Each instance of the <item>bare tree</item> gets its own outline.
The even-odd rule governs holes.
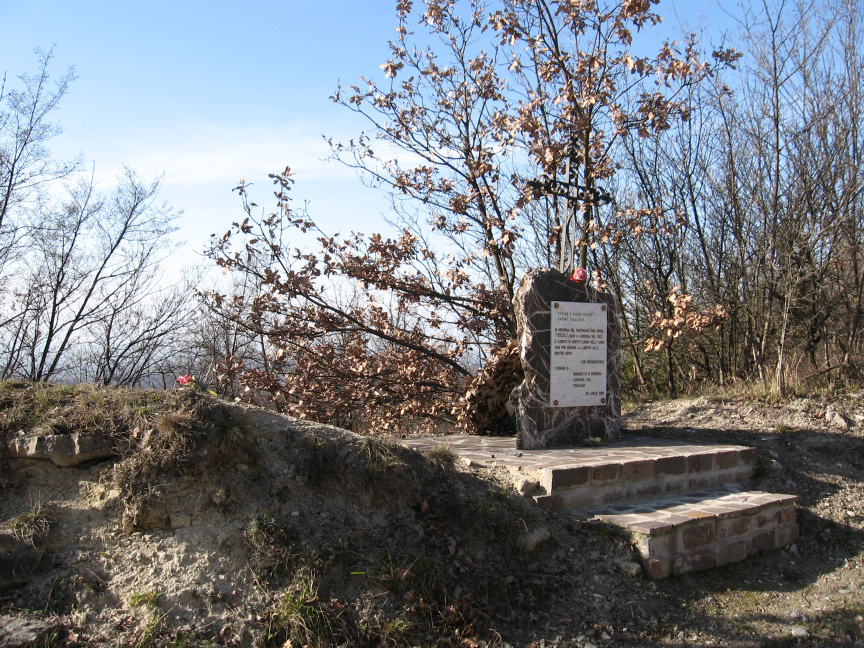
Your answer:
[[[93,333],[149,294],[155,292],[153,280],[160,264],[170,249],[167,237],[174,229],[170,223],[177,215],[166,207],[155,204],[160,181],[144,182],[128,168],[120,184],[109,197],[98,196],[92,183],[81,182],[72,191],[67,201],[52,205],[44,210],[28,236],[28,253],[21,262],[13,291],[15,299],[4,316],[0,339],[6,363],[3,375],[46,381],[63,375],[69,370],[64,361],[72,346],[84,344],[85,332]]]
[[[50,121],[51,113],[57,109],[75,76],[71,68],[52,85],[49,73],[52,51],[44,52],[36,50],[39,69],[35,75],[22,74],[19,78],[22,88],[7,88],[5,73],[0,88],[0,275],[4,262],[20,240],[28,224],[29,211],[25,207],[35,205],[44,195],[46,186],[70,175],[79,168],[80,160],[62,163],[52,156],[47,143],[62,130]]]
[[[174,362],[183,351],[183,345],[197,343],[192,334],[196,326],[196,306],[195,291],[200,273],[191,268],[182,280],[172,285],[160,285],[162,277],[155,273],[122,287],[116,291],[98,319],[81,334],[81,340],[76,346],[76,366],[79,373],[78,380],[129,386],[141,386],[157,384],[162,381],[165,364]],[[170,371],[168,380],[172,383],[177,376],[191,371],[187,366]]]

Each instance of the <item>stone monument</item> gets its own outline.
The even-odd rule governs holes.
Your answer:
[[[590,438],[611,439],[619,436],[621,427],[620,416],[621,395],[620,378],[621,347],[620,342],[620,316],[617,303],[612,295],[595,290],[584,281],[578,282],[559,271],[550,269],[533,269],[526,274],[514,298],[521,360],[525,375],[523,382],[513,390],[510,399],[515,411],[517,427],[517,448],[534,449],[579,444]]]

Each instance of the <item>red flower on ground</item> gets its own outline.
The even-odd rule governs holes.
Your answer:
[[[178,383],[182,386],[186,386],[194,382],[194,378],[188,375],[182,375],[176,379]]]

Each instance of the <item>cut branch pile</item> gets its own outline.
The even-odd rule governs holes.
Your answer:
[[[517,340],[511,340],[507,345],[496,350],[484,367],[470,382],[463,398],[463,406],[458,416],[459,423],[469,434],[482,435],[506,435],[515,433],[507,407],[511,391],[522,382],[524,375]]]

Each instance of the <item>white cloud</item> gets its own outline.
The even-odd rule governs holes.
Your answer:
[[[247,127],[237,124],[221,124],[193,121],[179,121],[159,125],[149,129],[133,129],[105,134],[99,141],[91,141],[85,155],[96,162],[96,171],[100,178],[113,180],[124,164],[146,175],[164,173],[166,184],[187,185],[234,182],[243,177],[251,181],[266,177],[268,173],[281,171],[287,165],[304,178],[341,180],[355,177],[351,171],[339,163],[326,160],[331,151],[321,136],[322,129],[318,125],[302,124],[274,127]]]
[[[274,126],[249,126],[211,121],[180,119],[171,121],[154,120],[152,127],[107,125],[87,140],[84,154],[88,167],[94,164],[96,184],[102,192],[109,192],[116,184],[124,165],[136,171],[146,180],[163,175],[160,199],[183,213],[175,239],[188,241],[183,251],[172,262],[176,264],[192,262],[213,233],[221,234],[243,216],[240,199],[232,191],[241,177],[253,184],[251,198],[268,211],[272,205],[272,186],[267,174],[282,171],[287,164],[292,168],[296,183],[292,192],[296,208],[309,201],[309,214],[326,231],[386,231],[381,215],[388,211],[388,200],[382,193],[363,186],[358,179],[356,171],[336,161],[327,160],[331,152],[321,133],[334,130],[323,124],[300,121]],[[71,147],[82,140],[69,132],[56,140],[55,153],[62,158],[73,157],[79,149]],[[340,130],[347,131],[351,126],[339,124]]]

